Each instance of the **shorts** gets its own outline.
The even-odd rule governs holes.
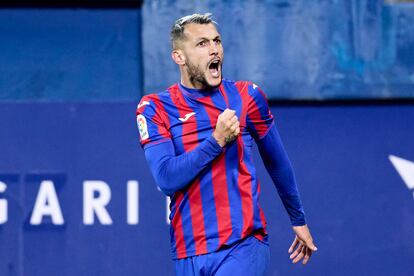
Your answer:
[[[253,236],[249,236],[241,241],[212,253],[174,260],[176,273],[177,276],[226,276],[230,275],[245,276],[262,276],[266,275],[266,270],[268,266],[270,257],[270,250],[269,245],[259,240]]]

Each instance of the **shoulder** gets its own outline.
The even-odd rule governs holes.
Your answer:
[[[240,80],[238,81],[231,81],[231,84],[236,87],[240,94],[246,94],[249,96],[254,98],[258,96],[265,96],[264,93],[260,87],[260,86],[255,83],[251,81]]]
[[[153,93],[150,93],[143,96],[139,102],[138,107],[137,105],[137,110],[143,106],[148,105],[163,103],[174,94],[176,94],[178,90],[178,84],[174,84],[164,90]]]
[[[232,91],[235,90],[239,92],[241,94],[245,92],[247,92],[249,84],[251,84],[251,82],[241,80],[237,81],[228,79],[223,79],[221,84],[227,92],[228,90]]]
[[[167,100],[167,99],[171,97],[171,94],[176,93],[177,86],[176,84],[171,86],[165,90],[157,92],[144,95],[140,100],[137,106],[136,110],[137,114],[139,113],[143,113],[148,109],[157,110],[158,108],[157,107],[164,105]]]

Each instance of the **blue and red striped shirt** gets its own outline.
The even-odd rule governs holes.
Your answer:
[[[252,158],[253,139],[257,143],[267,168],[275,183],[279,193],[294,225],[305,225],[304,214],[289,161],[281,144],[280,138],[274,125],[274,118],[269,109],[265,95],[257,85],[242,81],[236,82],[224,79],[219,87],[206,91],[186,88],[179,84],[175,84],[163,92],[144,96],[137,107],[137,119],[141,142],[154,177],[161,190],[171,198],[170,211],[171,229],[171,246],[173,258],[183,258],[213,252],[225,245],[230,245],[252,234],[260,240],[267,240],[266,221],[262,210],[259,204],[260,188]],[[227,108],[235,110],[240,123],[240,134],[236,140],[221,148],[212,136],[218,116]]]

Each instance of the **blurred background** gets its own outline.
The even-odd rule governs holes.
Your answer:
[[[42,0],[8,0],[0,2],[0,275],[173,275],[173,264],[170,258],[167,199],[156,187],[139,144],[135,115],[136,106],[142,95],[161,91],[179,80],[178,70],[170,57],[169,30],[175,19],[188,14],[212,12],[221,33],[225,50],[224,77],[231,79],[252,81],[260,85],[267,95],[280,132],[294,168],[311,230],[319,250],[306,266],[290,264],[287,252],[293,237],[288,218],[258,155],[255,159],[262,185],[261,203],[268,221],[272,255],[269,275],[413,275],[414,265],[414,1],[348,0],[189,1],[87,0],[65,0],[58,3]]]

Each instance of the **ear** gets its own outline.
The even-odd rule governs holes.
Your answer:
[[[185,63],[185,57],[182,51],[183,50],[177,49],[175,51],[174,49],[171,53],[172,58],[176,64],[180,65],[184,65]]]

